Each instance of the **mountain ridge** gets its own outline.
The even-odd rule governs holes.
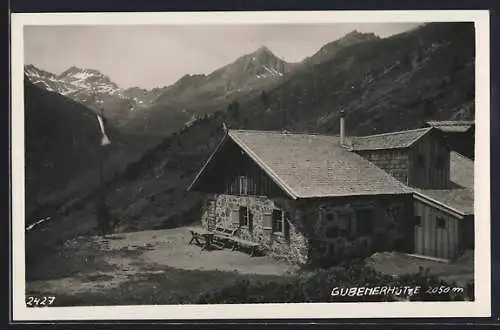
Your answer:
[[[329,59],[335,51],[355,43],[365,41],[370,35],[353,31],[338,39],[325,45],[316,53],[302,62],[293,63],[285,61],[276,55],[264,44],[250,53],[241,55],[232,62],[214,70],[208,74],[186,74],[170,85],[149,89],[137,87],[121,88],[106,75],[97,69],[81,68],[73,65],[59,74],[50,73],[31,65],[25,66],[25,73],[33,83],[50,91],[54,91],[94,109],[104,109],[107,117],[115,124],[125,130],[132,132],[150,132],[156,134],[163,132],[167,134],[180,129],[185,125],[190,125],[193,119],[209,114],[215,109],[231,105],[235,100],[249,97],[270,89],[283,81],[284,75],[288,76],[298,69]],[[326,49],[334,45],[334,51]]]

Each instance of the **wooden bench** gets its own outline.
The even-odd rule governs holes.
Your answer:
[[[217,225],[214,231],[217,235],[226,236],[232,237],[237,235],[239,229],[240,229],[239,227],[231,228],[224,227],[219,225],[218,227]]]
[[[213,234],[215,233],[201,228],[192,227],[187,229],[190,231],[192,237],[188,244],[190,244],[194,242],[199,245],[202,246],[202,250],[211,250],[215,247],[221,249],[222,247],[216,242],[214,242],[213,238],[215,234]]]
[[[229,243],[230,243],[232,238],[237,236],[238,231],[239,227],[234,228],[230,228],[224,227],[219,225],[218,227],[217,225],[214,231],[214,237],[215,239],[220,245],[225,246]]]
[[[250,254],[252,257],[254,256],[256,251],[260,246],[260,244],[239,238],[235,237],[230,238],[230,239],[233,243],[233,245],[232,250],[236,250],[239,247],[245,247],[250,248]]]

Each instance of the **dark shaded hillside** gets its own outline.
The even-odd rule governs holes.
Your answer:
[[[32,212],[39,206],[45,203],[53,197],[55,193],[67,190],[69,185],[76,185],[76,178],[93,169],[95,170],[99,168],[101,154],[107,159],[125,147],[123,143],[125,140],[114,127],[110,125],[110,137],[115,143],[105,148],[100,147],[101,137],[99,125],[94,111],[72,100],[57,93],[46,91],[33,84],[25,77],[24,87],[25,107],[25,138],[26,194],[26,215],[28,219]],[[95,175],[85,180],[87,184],[91,184],[95,186],[99,184],[99,176]]]
[[[85,107],[57,94],[46,91],[32,84],[25,77],[25,146],[27,210],[28,215],[39,197],[53,190],[63,188],[71,176],[82,171],[85,164],[84,160],[91,161],[96,158],[98,149],[94,147],[100,143],[99,129],[97,119],[90,110]]]
[[[222,122],[226,122],[233,128],[280,130],[286,117],[286,128],[293,131],[308,131],[335,134],[338,130],[338,114],[341,109],[346,110],[348,134],[359,135],[419,127],[428,119],[474,118],[474,29],[472,24],[462,23],[442,23],[427,25],[413,31],[386,39],[365,41],[338,51],[332,59],[314,66],[299,69],[287,78],[284,85],[269,90],[264,94],[247,94],[227,110],[222,109],[195,121],[192,126],[170,136],[139,160],[128,165],[125,171],[107,185],[108,201],[113,211],[123,219],[119,230],[132,230],[176,226],[198,220],[202,196],[194,192],[186,192],[187,187],[222,137]],[[94,221],[88,208],[82,208],[78,213],[77,217]],[[69,236],[82,233],[68,231],[63,234]],[[284,107],[287,111],[285,118],[283,111]],[[283,103],[281,96],[286,95]]]

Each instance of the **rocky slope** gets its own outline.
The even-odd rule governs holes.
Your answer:
[[[160,90],[153,106],[137,114],[131,122],[128,128],[132,131],[165,132],[176,132],[186,124],[190,125],[192,120],[225,108],[237,98],[247,98],[258,93],[272,85],[280,82],[285,68],[290,68],[289,64],[281,60],[266,47],[262,47],[251,53],[244,55],[227,65],[220,68],[209,74],[186,75],[173,84]]]
[[[158,103],[167,103],[178,102],[176,103],[191,101],[193,97],[204,99],[222,97],[233,92],[248,90],[262,86],[277,80],[281,76],[285,62],[280,59],[275,55],[266,47],[261,47],[251,54],[247,54],[239,58],[235,61],[215,71],[208,75],[186,75],[174,84],[166,89],[157,99]]]

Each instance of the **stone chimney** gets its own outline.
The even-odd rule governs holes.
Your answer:
[[[340,113],[340,145],[345,145],[345,114],[344,110],[341,110]]]

